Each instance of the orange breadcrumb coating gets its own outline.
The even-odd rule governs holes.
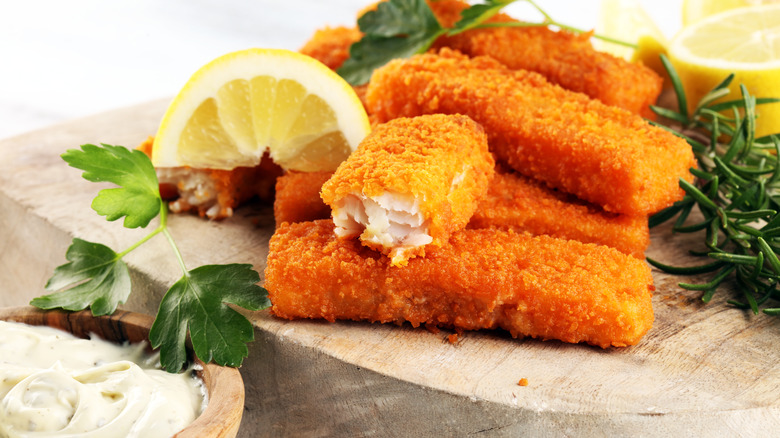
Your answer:
[[[400,118],[375,127],[352,154],[338,167],[332,178],[323,185],[321,195],[324,202],[330,206],[335,218],[348,196],[357,194],[367,197],[377,197],[386,194],[414,197],[428,226],[428,233],[436,246],[443,244],[453,232],[464,228],[476,208],[478,199],[483,196],[494,173],[494,160],[488,149],[487,139],[482,128],[467,116],[437,114],[410,118]],[[395,249],[367,241],[365,232],[360,236],[364,244],[387,254]],[[402,265],[407,256],[424,255],[424,247],[420,246],[398,257]]]
[[[435,50],[442,47],[450,47],[470,56],[490,56],[512,69],[522,69],[538,72],[550,81],[567,89],[586,94],[605,103],[626,109],[647,118],[654,119],[655,115],[649,108],[657,99],[662,89],[663,79],[650,68],[595,50],[590,43],[591,33],[575,34],[564,30],[554,31],[544,26],[474,29],[457,35],[440,37],[433,46]],[[333,70],[337,70],[349,56],[349,47],[363,36],[358,27],[327,27],[316,31],[310,40],[300,49],[301,53],[314,57]],[[450,28],[461,18],[461,12],[470,5],[462,0],[429,0],[428,4],[443,27]],[[497,14],[487,22],[514,22],[518,21],[505,14]],[[361,10],[358,16],[375,9],[378,3],[374,3]],[[362,101],[364,87],[354,87]]]
[[[450,37],[443,37],[436,41],[435,47],[449,47],[470,56],[489,56],[512,69],[524,69],[542,74],[548,81],[570,90],[583,93],[604,103],[620,107],[647,118],[655,117],[649,106],[654,104],[662,90],[663,80],[650,68],[595,50],[590,43],[591,33],[575,34],[564,30],[555,31],[545,27],[501,27],[470,30]],[[469,7],[469,3],[459,0],[439,0],[427,2],[443,26],[452,27],[460,18],[461,11]],[[487,22],[515,22],[519,21],[504,14],[497,14]]]
[[[269,155],[265,153],[256,167],[238,167],[231,170],[209,169],[195,169],[187,167],[156,169],[160,183],[160,191],[164,199],[174,199],[169,206],[174,213],[195,212],[200,216],[212,219],[221,219],[232,216],[233,210],[241,204],[254,197],[267,201],[272,200],[274,193],[274,187],[277,177],[282,174],[282,169],[272,161]],[[154,137],[150,137],[136,148],[151,157]],[[194,177],[202,178],[207,184],[205,189],[188,187]],[[214,190],[216,193],[199,193],[203,190]],[[193,191],[198,192],[196,196],[190,196]]]
[[[317,59],[331,69],[334,70],[338,69],[349,56],[349,49],[352,44],[360,40],[362,34],[358,28],[354,27],[327,27],[322,29],[316,30],[311,39],[306,42],[299,52]]]
[[[544,235],[610,246],[638,258],[643,258],[649,242],[649,233],[647,217],[637,217],[604,212],[601,208],[581,201],[572,196],[548,188],[537,181],[499,168],[466,227],[474,229],[494,227],[512,229],[534,235]],[[327,172],[311,173],[288,173],[277,180],[274,212],[277,226],[283,222],[302,222],[329,218],[331,214],[330,208],[320,199],[319,192],[322,185],[332,174]]]
[[[654,319],[651,300],[652,280],[650,270],[644,262],[608,247],[540,236],[536,237],[493,229],[465,230],[453,234],[449,242],[428,250],[425,257],[412,258],[404,268],[391,267],[389,258],[361,245],[356,241],[335,238],[333,223],[329,220],[293,224],[283,223],[271,238],[264,285],[268,291],[274,315],[287,319],[308,318],[365,320],[384,323],[409,321],[415,328],[421,324],[471,330],[503,327],[514,336],[527,336],[573,343],[584,342],[602,347],[634,345],[650,328]]]
[[[682,198],[683,192],[678,185],[678,178],[693,179],[689,169],[695,166],[694,153],[685,141],[662,129],[655,127],[628,111],[593,100],[582,94],[569,91],[552,84],[536,73],[510,69],[488,57],[471,58],[444,48],[440,54],[423,54],[404,60],[394,60],[374,72],[365,98],[374,117],[381,122],[395,118],[437,113],[468,115],[484,127],[493,153],[520,173],[543,181],[549,185],[601,206],[608,211],[638,216],[652,214]]]
[[[294,223],[329,218],[331,214],[330,207],[323,202],[320,196],[321,187],[334,173],[328,171],[314,172],[295,172],[289,171],[277,179],[274,203],[274,217],[277,226],[284,222]]]
[[[154,140],[154,136],[148,136],[141,144],[136,147],[136,149],[142,152],[146,155],[151,158],[153,149]]]
[[[570,195],[549,189],[542,183],[515,173],[499,171],[489,186],[488,193],[484,196],[467,227],[472,228],[487,228],[491,227],[508,228],[529,232],[534,235],[547,235],[589,243],[595,243],[613,247],[625,253],[642,259],[649,244],[648,218],[644,216],[631,216],[606,212],[594,205],[585,203]]]

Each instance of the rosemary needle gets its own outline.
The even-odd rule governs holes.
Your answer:
[[[690,143],[700,167],[691,171],[697,179],[693,184],[681,179],[680,186],[685,192],[685,198],[651,217],[649,223],[653,227],[676,218],[673,229],[674,233],[703,233],[703,249],[690,250],[691,255],[706,257],[711,261],[690,267],[676,267],[648,258],[648,263],[665,272],[680,275],[709,274],[709,281],[701,284],[679,283],[682,289],[702,291],[702,300],[707,303],[728,278],[735,285],[745,301],[727,300],[731,304],[757,314],[762,306],[764,314],[780,316],[780,292],[778,288],[780,275],[780,133],[756,139],[756,105],[779,102],[776,98],[755,98],[741,85],[742,99],[712,103],[728,93],[728,87],[735,77],[732,73],[704,97],[692,112],[687,111],[687,100],[678,75],[667,58],[662,55],[662,61],[670,77],[677,96],[678,111],[652,106],[655,113],[679,125],[673,130]],[[701,214],[701,221],[689,223],[689,215],[695,206]]]

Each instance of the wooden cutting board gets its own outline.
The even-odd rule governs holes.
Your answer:
[[[407,326],[279,320],[262,311],[250,315],[256,327],[256,339],[241,370],[246,386],[246,407],[239,436],[506,436],[529,435],[562,436],[765,436],[780,429],[780,318],[744,313],[725,304],[729,291],[719,292],[708,306],[701,303],[697,293],[681,291],[675,283],[697,279],[674,277],[655,271],[655,326],[637,347],[603,350],[595,347],[512,338],[505,331],[464,333],[454,345],[446,341],[450,331],[435,333]],[[100,187],[85,181],[59,158],[60,153],[84,143],[108,143],[133,147],[155,132],[167,102],[159,101],[74,121],[0,142],[0,306],[18,306],[43,293],[43,285],[55,266],[64,263],[64,253],[73,236],[101,242],[120,250],[146,233],[142,230],[127,230],[96,215],[88,206]],[[190,216],[172,216],[170,225],[190,268],[207,263],[250,262],[262,273],[273,228],[272,209],[265,204],[240,208],[232,219],[213,223]],[[159,237],[128,256],[135,290],[124,309],[154,314],[164,290],[181,275],[166,242]],[[698,240],[686,242],[663,228],[654,231],[648,255],[661,261],[694,264],[684,251]],[[523,377],[529,385],[517,385]]]

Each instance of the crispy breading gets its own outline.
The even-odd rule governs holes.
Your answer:
[[[547,82],[541,75],[523,70],[512,70],[488,57],[470,58],[448,49],[444,49],[438,54],[421,54],[408,59],[392,61],[374,72],[365,97],[371,111],[380,123],[395,118],[437,113],[467,115],[482,125],[487,133],[491,152],[521,174],[541,180],[549,185],[601,206],[608,211],[638,216],[652,214],[682,198],[683,192],[678,185],[679,178],[693,180],[689,169],[696,165],[690,146],[682,139],[645,121],[629,111],[605,104]]]
[[[545,27],[501,27],[470,30],[450,37],[443,37],[437,40],[435,47],[449,47],[471,56],[490,56],[510,68],[534,71],[543,75],[549,81],[570,90],[583,93],[604,103],[620,107],[648,118],[656,117],[648,106],[655,103],[662,90],[663,79],[650,68],[595,50],[590,42],[591,33],[577,34],[563,30],[555,31]],[[460,13],[470,5],[462,0],[438,0],[427,2],[443,26],[452,27],[460,18]],[[505,14],[497,14],[487,22],[515,22],[519,21]]]
[[[338,69],[349,56],[349,47],[363,36],[357,27],[342,27],[327,27],[316,30],[314,34],[304,45],[298,52],[312,57],[318,60],[334,71]]]
[[[495,227],[527,232],[533,235],[544,235],[610,246],[638,258],[643,258],[649,242],[648,218],[644,216],[638,217],[609,213],[592,204],[588,204],[572,196],[549,188],[539,182],[510,171],[497,168],[497,172],[489,185],[487,193],[481,199],[467,227],[474,229]],[[330,218],[330,209],[320,198],[319,194],[322,184],[333,174],[326,172],[309,173],[289,172],[277,180],[274,212],[277,226],[283,222],[302,222]]]
[[[154,136],[148,136],[141,144],[136,147],[136,149],[142,152],[146,155],[151,158],[153,149],[154,141]]]
[[[663,80],[650,68],[595,50],[590,42],[591,33],[577,34],[565,30],[555,31],[547,27],[531,26],[476,29],[467,31],[454,36],[445,36],[438,38],[432,48],[450,47],[470,56],[490,56],[510,68],[534,71],[543,75],[551,82],[570,90],[580,92],[605,103],[623,108],[651,119],[656,115],[649,109],[649,105],[654,104],[662,90]],[[319,28],[299,51],[317,59],[336,71],[349,56],[349,47],[363,36],[358,27],[342,27]],[[461,18],[461,12],[470,5],[462,0],[429,0],[428,4],[443,27],[450,28]],[[501,12],[487,21],[494,23],[519,21]],[[361,10],[357,17],[377,7],[376,3]],[[365,89],[360,87],[354,87],[361,98]]]
[[[610,246],[642,260],[649,243],[648,217],[644,216],[631,216],[606,212],[597,206],[583,202],[570,195],[550,189],[540,182],[513,172],[499,171],[495,176],[469,223],[467,228],[512,228],[518,231],[525,231],[535,235],[546,235],[588,243],[593,243]]]
[[[323,202],[320,196],[322,186],[334,173],[329,171],[313,172],[298,172],[288,171],[277,179],[274,203],[274,217],[277,226],[284,222],[294,223],[329,218],[331,214],[330,207]]]
[[[487,139],[482,128],[467,116],[437,114],[410,118],[401,118],[376,126],[322,187],[321,197],[331,208],[338,233],[343,236],[359,235],[363,244],[391,255],[394,263],[403,264],[409,257],[423,255],[426,244],[440,245],[446,241],[451,233],[465,227],[493,176],[494,160],[488,149]]]
[[[651,272],[645,263],[611,248],[542,236],[537,237],[494,229],[464,230],[453,234],[448,244],[428,250],[426,256],[412,259],[402,268],[391,266],[389,258],[360,245],[358,241],[335,238],[331,220],[280,225],[271,239],[264,286],[268,290],[274,315],[287,319],[308,318],[363,320],[386,323],[407,321],[416,327],[420,325],[451,327],[470,330],[504,328],[514,336],[527,336],[573,343],[584,342],[602,347],[634,345],[649,330],[653,321]]]

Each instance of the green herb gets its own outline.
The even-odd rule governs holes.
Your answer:
[[[728,87],[734,78],[733,73],[707,94],[689,115],[687,100],[678,75],[666,57],[662,56],[662,61],[669,74],[677,96],[679,111],[655,107],[651,108],[658,114],[680,124],[672,131],[689,141],[700,167],[691,171],[696,178],[695,185],[680,179],[680,185],[686,194],[682,200],[650,218],[650,227],[655,226],[677,217],[673,229],[676,233],[703,233],[703,251],[690,251],[695,255],[705,256],[711,260],[693,267],[673,267],[649,258],[649,263],[666,272],[677,274],[711,274],[709,281],[699,284],[679,283],[683,289],[702,291],[702,301],[709,302],[719,287],[728,280],[737,286],[743,299],[727,301],[733,305],[756,313],[771,300],[780,299],[777,287],[780,277],[780,213],[780,133],[755,139],[756,105],[780,101],[772,98],[755,98],[741,85],[742,99],[719,103],[713,102],[729,94]],[[701,214],[701,220],[691,224],[688,218],[695,207]],[[763,312],[772,315],[780,315],[780,308],[764,308]]]
[[[78,311],[90,306],[94,315],[105,315],[113,313],[118,305],[125,302],[130,293],[130,278],[127,266],[116,253],[105,245],[90,242],[75,238],[66,253],[66,259],[71,262],[58,267],[45,286],[49,290],[58,290],[74,285],[65,292],[34,298],[30,304],[44,309],[61,308],[71,311]]]
[[[185,342],[188,326],[195,355],[206,363],[213,360],[222,365],[239,366],[248,353],[246,343],[253,340],[253,326],[244,316],[224,304],[228,303],[255,310],[270,304],[264,294],[259,293],[257,283],[260,276],[248,265],[208,265],[193,269],[174,284],[162,299],[157,317],[150,332],[150,339],[154,347],[160,347],[162,360],[166,366],[174,367],[185,362]]]
[[[390,0],[378,4],[376,9],[366,13],[358,19],[358,25],[364,36],[350,47],[350,56],[337,71],[343,78],[353,85],[361,85],[367,83],[374,69],[379,68],[394,58],[405,58],[426,51],[438,37],[447,32],[442,28],[425,0]]]
[[[440,36],[447,35],[452,36],[473,29],[496,27],[526,27],[553,26],[577,33],[585,33],[586,31],[562,24],[554,20],[543,10],[531,0],[526,0],[545,17],[541,23],[518,22],[486,22],[503,8],[518,0],[487,0],[483,3],[474,4],[462,11],[460,20],[450,29],[443,28],[438,21],[425,0],[389,0],[378,4],[376,9],[366,13],[358,19],[358,26],[364,36],[350,47],[350,56],[337,71],[346,81],[355,86],[367,83],[375,70],[393,59],[404,58],[427,51]],[[598,35],[591,36],[635,48],[635,45]]]
[[[111,222],[123,217],[126,228],[146,227],[159,214],[159,227],[119,254],[104,245],[75,238],[66,253],[67,263],[58,267],[46,285],[46,290],[61,291],[33,299],[30,304],[43,309],[61,308],[72,311],[90,308],[94,315],[112,314],[119,305],[125,302],[131,291],[131,283],[127,265],[121,260],[124,256],[158,234],[163,234],[170,244],[184,275],[164,295],[150,333],[151,346],[160,349],[161,364],[168,372],[179,372],[186,362],[185,342],[188,330],[197,357],[205,362],[213,361],[221,365],[239,366],[248,354],[246,343],[253,340],[253,327],[246,318],[227,304],[231,304],[250,310],[257,310],[270,306],[266,290],[258,286],[259,274],[248,265],[239,264],[202,266],[188,271],[167,225],[167,207],[160,195],[157,177],[151,162],[144,153],[119,146],[87,144],[61,155],[70,166],[84,171],[83,178],[95,182],[112,182],[120,187],[101,190],[92,203],[92,208]]]

